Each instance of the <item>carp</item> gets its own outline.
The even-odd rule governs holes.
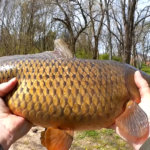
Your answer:
[[[70,147],[73,140],[73,133],[77,130],[84,130],[108,128],[116,123],[123,135],[134,141],[147,137],[149,130],[149,125],[148,118],[144,111],[138,106],[141,98],[137,87],[134,81],[134,74],[137,69],[127,64],[111,61],[89,60],[79,59],[73,58],[73,56],[67,45],[61,40],[59,39],[55,41],[55,50],[52,52],[46,52],[37,54],[19,55],[0,57],[0,84],[14,77],[18,79],[18,84],[14,90],[7,95],[4,99],[7,105],[14,114],[24,117],[34,125],[38,125],[43,127],[46,129],[41,134],[41,143],[49,150],[68,150]],[[150,76],[140,70],[142,75],[150,86]]]
[[[7,81],[15,76],[18,81],[17,87],[9,94],[4,98],[11,111],[15,114],[23,117],[29,121],[34,125],[38,125],[46,128],[41,137],[42,144],[48,148],[48,150],[67,150],[71,145],[73,138],[73,131],[78,130],[100,129],[109,127],[116,122],[120,129],[122,131],[131,138],[131,140],[142,138],[146,136],[149,130],[149,125],[147,117],[143,110],[137,105],[140,101],[140,95],[134,81],[134,74],[137,69],[129,65],[113,61],[88,60],[71,58],[57,58],[57,59],[41,57],[33,57],[17,58],[12,56],[10,60],[0,61],[0,83]],[[150,76],[141,71],[142,76],[150,83]]]

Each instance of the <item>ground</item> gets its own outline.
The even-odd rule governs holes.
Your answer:
[[[131,146],[121,139],[120,138],[113,130],[103,129],[101,130],[97,131],[91,131],[75,132],[74,140],[70,149],[71,150],[128,150],[132,150]],[[29,133],[22,138],[17,141],[17,142],[13,144],[9,150],[47,150],[41,145],[40,138],[40,134],[44,129],[45,128],[37,127],[33,127],[29,132]]]

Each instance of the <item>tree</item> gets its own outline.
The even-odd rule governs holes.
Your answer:
[[[143,28],[145,26],[144,22],[145,18],[146,20],[150,15],[148,12],[149,6],[147,6],[141,10],[139,9],[137,9],[138,1],[139,0],[128,0],[130,1],[124,0],[120,0],[120,3],[117,2],[119,1],[113,1],[113,3],[111,3],[111,12],[112,12],[110,16],[113,27],[113,29],[109,29],[109,27],[107,26],[109,31],[111,31],[111,33],[115,39],[117,44],[118,54],[123,57],[124,62],[129,63],[130,63],[132,52],[134,57],[136,56],[136,45],[138,42],[137,36],[138,37],[140,37],[139,30],[139,25],[140,26],[142,27],[142,23],[143,21]],[[140,27],[140,31],[142,31],[142,28],[141,29]]]
[[[136,8],[137,0],[129,0],[127,4],[126,0],[122,0],[120,1],[121,3],[122,14],[124,29],[125,34],[124,41],[124,60],[126,63],[130,63],[131,51],[133,42],[134,30],[135,29],[134,26],[135,12]],[[127,9],[126,7],[127,5]]]
[[[25,0],[19,1],[21,0],[14,0],[10,1],[6,0],[4,2],[3,0],[2,10],[0,15],[1,17],[0,29],[0,33],[1,55],[23,54],[33,53],[40,52],[48,50],[53,50],[53,45],[54,45],[52,40],[55,40],[56,36],[56,32],[52,30],[51,21],[52,14],[51,11],[51,5],[47,5],[47,0],[30,0],[32,1]]]
[[[138,0],[68,0],[10,0],[1,0],[0,21],[0,55],[24,54],[31,53],[35,53],[49,50],[53,50],[53,41],[56,38],[61,37],[65,38],[68,44],[72,50],[74,54],[80,50],[81,54],[85,54],[85,57],[97,59],[99,52],[104,52],[109,53],[110,59],[112,58],[112,55],[119,55],[125,62],[129,63],[131,58],[135,58],[138,53],[143,53],[146,62],[146,56],[149,52],[149,45],[150,41],[149,36],[149,29],[150,5],[144,6],[142,9]]]
[[[108,45],[109,53],[109,60],[112,60],[112,37],[110,29],[111,30],[110,22],[110,18],[109,15],[110,17],[109,12],[109,7],[110,3],[113,3],[109,0],[104,0],[105,4],[106,20],[107,20],[108,34],[108,41],[109,45],[108,43],[109,47]]]
[[[75,47],[77,40],[81,33],[85,30],[88,25],[87,18],[87,16],[83,7],[84,2],[81,0],[70,1],[66,0],[61,1],[59,0],[55,0],[54,3],[57,6],[59,13],[58,12],[55,16],[54,14],[54,21],[58,21],[62,23],[63,27],[65,27],[68,31],[70,41],[69,39],[69,41],[70,47],[74,55],[75,53]]]
[[[98,49],[99,41],[103,25],[104,16],[105,12],[102,0],[99,1],[99,4],[97,1],[93,0],[90,0],[88,1],[89,5],[88,3],[89,7],[89,14],[91,25],[92,30],[93,34],[94,44],[93,52],[94,50],[93,59],[97,59],[98,55]]]

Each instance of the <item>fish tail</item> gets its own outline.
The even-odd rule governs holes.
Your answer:
[[[119,131],[122,136],[126,138],[130,141],[135,142],[143,140],[148,136],[149,130],[149,124],[147,115],[145,113],[136,102],[132,101],[129,101],[127,104],[126,108],[123,114],[120,115],[116,120],[116,124],[119,128]]]

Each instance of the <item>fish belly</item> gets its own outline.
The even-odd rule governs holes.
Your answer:
[[[8,80],[13,77],[17,77],[18,81],[18,85],[15,90],[6,97],[6,100],[9,107],[14,114],[22,116],[28,120],[32,123],[36,125],[40,125],[44,127],[48,127],[50,126],[59,128],[86,129],[96,129],[109,126],[113,123],[116,117],[120,115],[124,108],[125,103],[129,100],[129,95],[125,84],[124,69],[124,65],[115,62],[90,60],[68,59],[48,60],[50,59],[22,59],[20,60],[16,60],[3,63],[0,68],[0,81],[3,82]]]

